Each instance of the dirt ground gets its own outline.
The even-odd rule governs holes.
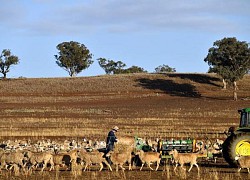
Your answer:
[[[0,80],[0,134],[1,140],[12,139],[39,139],[43,138],[58,139],[80,139],[84,137],[95,140],[105,140],[108,131],[116,124],[120,129],[117,136],[138,136],[144,138],[150,138],[171,139],[169,138],[184,139],[188,137],[198,139],[203,139],[207,137],[213,139],[226,139],[224,132],[231,126],[238,126],[239,120],[238,109],[250,106],[250,76],[246,75],[239,83],[238,101],[234,101],[232,88],[223,91],[221,79],[213,74],[179,74],[144,74],[122,75],[70,78],[43,78],[37,79],[27,78]],[[180,179],[179,175],[175,175],[170,166],[170,175],[165,171],[154,172],[148,170],[127,172],[103,172],[91,171],[82,173],[83,178],[100,179],[146,179],[166,179],[169,175],[171,179]],[[211,174],[219,179],[226,177],[233,179],[249,178],[245,170],[241,175],[236,173],[237,169],[229,168],[223,161],[221,165],[202,167],[200,177],[196,177],[196,169],[184,176],[188,179],[207,179]],[[53,176],[57,173],[47,171],[42,177]],[[60,171],[58,175],[66,179],[68,172]]]
[[[71,171],[63,169],[56,171],[49,171],[45,170],[42,174],[40,170],[34,171],[30,174],[20,174],[16,175],[12,172],[7,172],[3,170],[0,176],[0,179],[41,179],[45,180],[64,179],[73,179],[77,180],[86,179],[102,180],[111,179],[118,179],[141,180],[164,180],[169,179],[173,180],[188,179],[194,179],[205,180],[209,179],[230,180],[243,180],[250,179],[250,174],[248,174],[246,169],[241,170],[241,174],[237,172],[237,168],[229,168],[227,164],[223,163],[217,163],[209,162],[211,163],[203,162],[198,162],[200,170],[198,173],[196,166],[193,168],[190,173],[178,167],[175,173],[173,169],[173,166],[169,164],[165,166],[161,165],[158,171],[151,171],[148,167],[144,167],[142,171],[139,170],[140,167],[135,167],[132,171],[124,170],[126,171],[119,170],[118,172],[114,171],[109,171],[106,167],[100,172],[97,170],[99,169],[96,165],[92,165],[91,170],[87,171]],[[184,167],[187,169],[190,167],[188,165]],[[111,167],[114,169],[116,168],[113,166]],[[129,167],[123,166],[127,169]],[[154,168],[156,166],[151,166]]]

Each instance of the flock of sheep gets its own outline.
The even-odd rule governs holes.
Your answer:
[[[83,171],[90,170],[90,167],[95,164],[100,166],[99,172],[103,170],[104,163],[111,172],[112,168],[110,164],[107,160],[109,158],[118,172],[120,166],[120,168],[125,171],[124,164],[128,163],[130,171],[132,168],[135,157],[140,160],[141,164],[140,170],[142,170],[146,163],[151,170],[154,170],[149,164],[156,163],[157,165],[155,170],[157,171],[160,165],[161,160],[161,153],[157,152],[157,142],[155,141],[146,140],[145,143],[151,146],[153,151],[147,152],[135,149],[135,139],[133,138],[123,137],[125,138],[119,138],[119,140],[115,147],[114,151],[111,151],[106,154],[104,151],[107,144],[103,141],[97,141],[93,142],[90,140],[83,139],[79,141],[73,140],[58,141],[49,139],[33,142],[30,140],[13,140],[3,141],[0,145],[0,164],[1,162],[0,170],[25,172],[35,170],[40,167],[42,172],[47,167],[50,171],[55,169],[55,167],[60,168],[64,168],[71,171],[76,165],[81,166]],[[194,165],[196,166],[199,173],[199,167],[197,163],[197,158],[204,154],[212,153],[214,158],[222,153],[221,148],[223,141],[217,139],[213,144],[212,142],[196,141],[196,147],[198,152],[194,153],[179,153],[174,149],[168,153],[172,156],[172,164],[175,164],[174,172],[179,164],[183,170],[184,168],[184,164],[190,164],[189,173]],[[250,157],[237,156],[236,159],[239,163],[239,171],[243,168],[247,168],[249,173],[250,163]]]

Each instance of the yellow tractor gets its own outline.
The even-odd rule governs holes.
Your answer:
[[[239,109],[238,111],[240,115],[240,124],[238,128],[236,130],[234,127],[230,127],[227,133],[228,137],[227,138],[224,142],[222,148],[223,156],[224,158],[229,164],[230,165],[234,167],[237,166],[237,162],[235,161],[235,157],[236,155],[245,156],[250,156],[250,108]]]

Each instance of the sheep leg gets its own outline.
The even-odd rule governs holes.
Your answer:
[[[241,168],[239,168],[238,171],[239,173],[241,170]]]
[[[45,161],[41,170],[42,173],[43,171],[47,166],[47,161]]]
[[[101,161],[100,166],[101,166],[99,170],[100,171],[102,171],[103,167],[103,165]]]
[[[187,169],[182,166],[185,164],[181,164],[181,168],[184,170],[185,170]],[[190,171],[192,167],[191,165],[190,169]]]
[[[249,167],[248,169],[247,167],[248,173],[250,173]]]
[[[12,169],[14,166],[14,164],[12,164],[9,169],[9,170],[13,170]]]
[[[42,173],[43,171],[44,170],[46,166],[44,164],[41,170]]]
[[[51,164],[51,166],[49,170],[50,172],[53,168],[54,171],[55,167],[54,169],[54,164]]]
[[[31,171],[34,167],[33,163],[29,168],[28,166],[28,171]]]
[[[132,165],[133,161],[132,163],[132,157],[130,155],[130,157],[127,161],[129,165],[129,170],[132,170]]]
[[[9,165],[5,164],[5,168],[8,172],[8,166]]]
[[[145,163],[146,162],[143,162],[141,167],[140,170],[141,171]]]
[[[125,169],[122,165],[121,163],[120,165],[121,168],[124,172]]]
[[[5,161],[3,162],[1,162],[1,170],[4,166],[7,171],[9,169],[7,168],[8,166]]]
[[[27,164],[27,162],[25,162],[22,167],[24,170]]]
[[[214,161],[216,164],[217,158],[217,157],[214,157]]]
[[[190,172],[193,166],[193,165],[192,163],[188,171],[189,172]]]
[[[87,162],[84,169],[85,172],[87,168],[87,167],[89,164]]]
[[[178,165],[177,162],[174,169],[175,172]]]
[[[44,162],[43,166],[41,170],[42,173],[43,171],[47,166],[47,164],[49,160],[44,160]]]
[[[132,167],[130,162],[129,165],[129,170],[132,170]]]
[[[110,170],[111,172],[112,170],[112,169],[110,165],[108,163],[108,166]]]
[[[156,172],[158,170],[159,166],[159,162],[157,162],[157,166],[155,170]]]
[[[39,163],[36,163],[35,168],[37,169],[39,165]]]
[[[199,173],[199,168],[197,163],[193,164],[197,167]]]
[[[50,159],[49,161],[51,166],[49,170],[50,172],[52,169],[56,169],[54,167],[54,164],[53,159]]]
[[[109,163],[104,159],[103,161],[109,168],[111,172],[112,170],[112,169]]]
[[[150,162],[149,161],[148,165],[151,170],[152,170],[154,169],[150,166]]]

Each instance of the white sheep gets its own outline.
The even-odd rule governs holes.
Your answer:
[[[156,152],[145,152],[142,150],[141,150],[135,154],[139,155],[140,160],[142,161],[142,165],[140,169],[141,171],[145,163],[148,164],[149,168],[152,170],[154,170],[150,167],[150,163],[153,162],[157,162],[157,166],[155,170],[156,171],[158,170],[161,158],[160,155],[161,157],[160,153]]]
[[[179,163],[181,166],[181,168],[185,170],[186,169],[182,166],[185,165],[183,164],[190,163],[191,166],[190,167],[188,171],[189,172],[190,172],[194,164],[197,168],[199,173],[199,168],[197,162],[197,157],[200,155],[197,153],[177,153],[179,152],[175,149],[169,152],[169,154],[173,156],[174,162],[175,160],[176,165],[174,169],[174,171],[175,171]]]
[[[250,165],[250,156],[244,156],[236,155],[235,160],[238,161],[239,167],[238,172],[240,172],[242,168],[246,168],[248,171],[248,173],[250,173],[250,169],[249,171]]]
[[[91,165],[92,164],[99,164],[100,166],[99,172],[100,170],[101,172],[103,168],[103,164],[102,163],[106,164],[110,170],[111,172],[112,170],[112,169],[108,162],[106,160],[103,156],[104,156],[104,153],[100,152],[96,150],[92,152],[86,152],[86,151],[82,149],[83,150],[80,150],[78,154],[80,159],[81,159],[81,163],[85,162],[85,166],[84,171],[88,168],[87,167]]]
[[[24,154],[22,152],[16,151],[18,152],[11,152],[7,153],[9,152],[2,153],[1,151],[0,163],[1,161],[0,171],[5,165],[5,169],[8,170],[7,168],[9,164],[10,165],[11,165],[10,169],[12,168],[14,164],[21,166],[22,169],[24,170],[26,164],[23,163],[24,158]]]
[[[46,168],[48,163],[50,163],[51,166],[49,171],[52,171],[50,170],[54,169],[53,155],[49,152],[34,152],[28,151],[27,153],[27,157],[28,157],[31,164],[32,164],[31,169],[35,167],[37,168],[40,163],[44,164],[43,165],[42,169],[41,170],[42,173],[45,168]]]
[[[123,168],[123,163],[124,165],[127,161],[129,164],[129,170],[132,170],[131,164],[132,154],[131,156],[131,151],[120,152],[116,152],[110,151],[106,154],[107,157],[110,156],[110,159],[115,166],[116,164],[116,171],[118,171],[118,166],[120,166],[122,170],[125,170],[124,166]]]

